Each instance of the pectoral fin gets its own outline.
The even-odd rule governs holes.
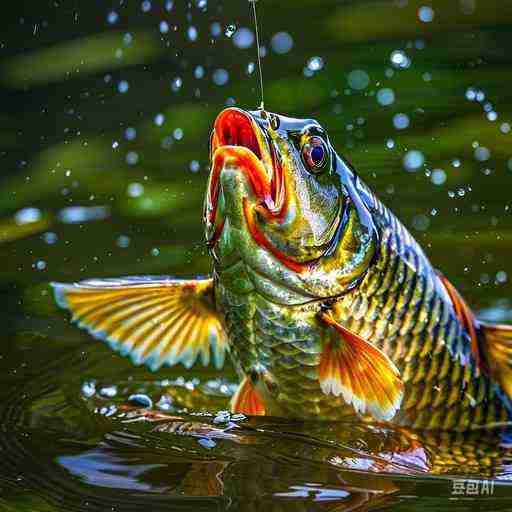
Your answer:
[[[397,368],[385,354],[373,345],[336,322],[329,313],[321,313],[321,319],[332,328],[331,336],[326,341],[320,360],[319,375],[320,386],[325,394],[341,395],[346,402],[352,405],[357,412],[363,414],[369,414],[376,420],[391,420],[400,407],[403,396],[403,383]]]
[[[249,415],[265,415],[266,413],[264,405],[254,388],[249,378],[245,376],[231,401],[231,412],[236,413],[241,413]]]
[[[180,363],[189,368],[200,358],[205,366],[209,363],[211,351],[216,367],[222,367],[227,349],[227,338],[220,318],[215,308],[213,297],[213,279],[179,280],[163,277],[130,277],[118,279],[93,279],[72,284],[52,283],[58,305],[71,311],[73,321],[97,338],[105,341],[115,350],[124,355],[129,355],[135,365],[146,364],[153,372],[164,365],[170,366]]]

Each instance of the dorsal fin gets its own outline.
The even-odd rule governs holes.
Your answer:
[[[451,283],[440,271],[436,271],[443,284],[452,302],[456,314],[460,322],[470,337],[471,343],[471,349],[477,364],[479,368],[484,369],[484,361],[482,356],[478,333],[479,331],[479,323],[471,309],[455,287]]]

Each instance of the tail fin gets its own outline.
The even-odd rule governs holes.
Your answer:
[[[512,325],[496,325],[480,323],[480,328],[482,348],[488,368],[493,378],[498,381],[508,396],[512,399]]]

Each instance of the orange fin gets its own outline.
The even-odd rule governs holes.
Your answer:
[[[480,352],[478,333],[479,324],[474,314],[471,309],[462,297],[458,291],[451,283],[441,272],[437,271],[437,273],[441,280],[452,302],[456,315],[464,328],[469,335],[471,342],[471,349],[477,363],[477,364],[481,369],[483,365],[482,356]]]
[[[495,325],[480,323],[481,342],[482,348],[489,371],[492,377],[497,380],[507,395],[512,399],[512,326],[508,325]]]
[[[328,341],[325,346],[321,356],[319,371],[319,377],[321,388],[325,394],[341,395],[346,402],[352,405],[357,412],[363,414],[370,414],[374,419],[387,421],[392,419],[400,407],[403,396],[403,384],[398,370],[393,363],[382,351],[338,323],[327,313],[322,313],[320,318],[336,331],[337,337]]]
[[[171,366],[180,362],[189,369],[199,357],[204,365],[209,364],[211,352],[217,368],[222,367],[227,349],[227,337],[213,303],[213,279],[177,280],[166,277],[131,277],[117,279],[94,279],[72,284],[52,283],[58,305],[71,311],[73,321],[99,339],[106,341],[110,347],[124,355],[129,355],[135,365],[146,364],[153,372],[164,365]]]
[[[249,415],[265,415],[266,413],[264,405],[257,394],[249,378],[245,376],[231,400],[231,413],[241,413]]]

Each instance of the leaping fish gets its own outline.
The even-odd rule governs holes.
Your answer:
[[[512,418],[512,326],[487,324],[478,320],[455,287],[432,265],[406,228],[360,179],[352,166],[334,150],[326,130],[315,119],[296,119],[275,113],[227,108],[216,117],[210,143],[211,166],[204,207],[205,240],[214,265],[210,278],[180,280],[167,276],[85,280],[74,284],[53,283],[57,304],[71,311],[73,321],[138,365],[144,364],[153,370],[180,363],[189,368],[198,360],[221,368],[228,352],[240,376],[240,385],[230,404],[234,412],[308,419],[338,419],[353,415],[369,420],[419,428],[461,431],[506,423]]]

